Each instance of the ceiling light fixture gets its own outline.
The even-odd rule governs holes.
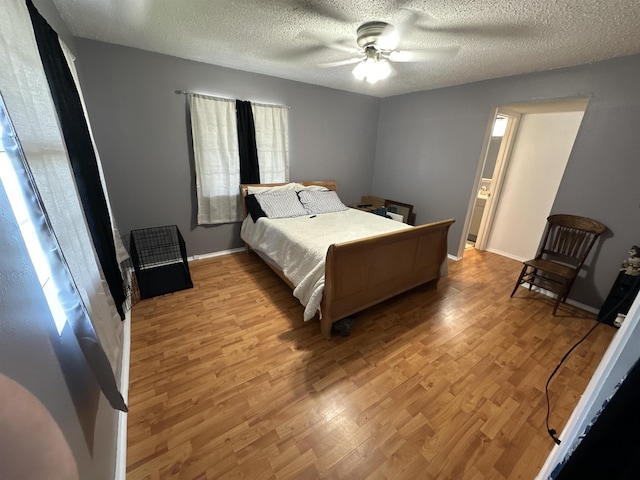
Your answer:
[[[369,84],[374,84],[378,81],[387,78],[391,73],[391,67],[386,59],[381,57],[381,53],[372,46],[366,47],[366,56],[362,61],[357,64],[352,73],[359,80],[366,80]]]

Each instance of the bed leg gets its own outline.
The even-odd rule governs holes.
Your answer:
[[[320,319],[321,327],[321,333],[324,338],[329,339],[331,338],[332,323],[330,319],[326,317],[324,317]]]

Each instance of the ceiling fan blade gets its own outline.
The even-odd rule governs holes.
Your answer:
[[[380,50],[385,51],[390,51],[394,50],[398,47],[400,40],[413,26],[418,19],[418,13],[408,9],[404,9],[404,15],[402,19],[395,27],[392,25],[388,25],[380,36],[376,43],[376,47]]]
[[[397,62],[401,63],[406,62],[414,62],[433,61],[454,58],[457,54],[460,48],[456,47],[443,47],[445,48],[440,48],[424,50],[405,50],[389,52],[388,59],[393,62]]]
[[[306,12],[311,12],[320,16],[338,21],[344,23],[350,23],[352,20],[339,10],[333,7],[328,5],[324,2],[316,0],[290,0],[294,5],[294,10],[300,10]]]
[[[324,47],[330,48],[338,50],[354,55],[360,54],[361,52],[358,48],[351,46],[347,45],[347,43],[352,43],[352,41],[345,39],[333,41],[328,40],[310,32],[300,32],[299,37],[310,39]]]
[[[522,36],[528,35],[530,31],[529,27],[522,25],[509,24],[497,25],[476,24],[450,25],[439,24],[436,22],[428,25],[423,25],[417,24],[413,27],[417,30],[428,33],[443,33],[457,35],[472,35],[477,37],[506,38]]]
[[[327,49],[326,45],[313,45],[302,49],[295,50],[284,52],[274,53],[274,57],[280,60],[303,60],[309,57],[311,57]]]
[[[399,44],[400,36],[396,28],[389,24],[384,30],[375,43],[376,49],[383,51],[391,51],[396,49]]]
[[[470,35],[497,38],[520,36],[531,34],[531,29],[529,26],[513,24],[504,24],[500,25],[492,24],[471,23],[461,24],[447,24],[428,12],[413,10],[409,8],[403,8],[409,15],[406,20],[409,28],[428,33],[445,33],[459,35]]]
[[[396,25],[396,29],[400,37],[403,37],[408,31],[412,29],[418,20],[419,20],[420,16],[417,12],[407,8],[403,8],[403,17],[401,21]]]
[[[332,62],[323,63],[319,63],[318,66],[327,68],[353,64],[361,61],[365,58],[361,56],[362,57],[356,57],[344,60]]]

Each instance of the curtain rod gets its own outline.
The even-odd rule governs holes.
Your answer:
[[[235,101],[235,99],[205,94],[194,92],[187,91],[183,90],[175,90],[175,94],[193,95],[197,95],[205,97],[223,100]],[[257,105],[271,107],[277,107],[291,109],[291,107],[285,105],[271,104],[255,102],[251,102],[252,104]]]

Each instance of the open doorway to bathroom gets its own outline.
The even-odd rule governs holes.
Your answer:
[[[492,125],[481,176],[477,191],[466,243],[466,248],[475,248],[483,249],[486,243],[487,227],[491,223],[490,218],[495,210],[493,206],[499,197],[499,192],[505,176],[504,174],[517,130],[517,125],[521,115],[516,112],[508,112],[504,109],[498,109]]]
[[[498,108],[492,123],[478,180],[474,187],[473,196],[469,212],[469,228],[465,237],[465,246],[490,251],[519,260],[525,260],[534,256],[546,222],[546,218],[550,213],[588,102],[588,98],[573,98],[544,102],[510,105]]]

